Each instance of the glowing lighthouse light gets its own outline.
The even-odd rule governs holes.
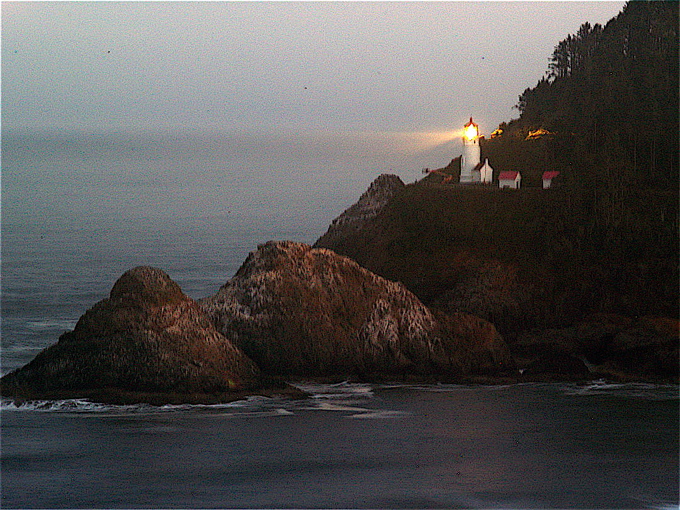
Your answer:
[[[460,183],[466,184],[480,181],[477,165],[479,165],[481,158],[479,128],[473,121],[471,117],[469,122],[463,126],[463,135],[462,139],[463,145],[463,153],[461,159]]]
[[[465,126],[464,131],[464,136],[469,140],[473,140],[478,137],[479,134],[477,125],[471,122],[469,124]]]

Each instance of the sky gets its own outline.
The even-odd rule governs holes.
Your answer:
[[[501,122],[519,116],[513,107],[524,88],[533,87],[544,74],[555,45],[585,22],[604,24],[623,8],[622,1],[513,2],[2,2],[2,129],[42,130],[46,129],[105,131],[127,129],[277,132],[434,133],[460,129],[471,115],[487,135]]]

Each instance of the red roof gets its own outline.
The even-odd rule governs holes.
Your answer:
[[[558,171],[547,171],[543,173],[543,177],[541,177],[545,180],[550,180],[556,178],[561,173]]]
[[[504,171],[499,174],[499,180],[515,180],[519,174],[519,172],[517,171]]]
[[[464,125],[464,128],[466,128],[471,125],[478,127],[478,126],[475,122],[474,124],[473,120],[471,116],[470,119],[468,123]]]

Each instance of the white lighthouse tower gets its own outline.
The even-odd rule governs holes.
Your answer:
[[[473,171],[481,163],[481,153],[479,141],[479,132],[478,125],[473,122],[471,116],[469,122],[464,126],[463,137],[463,151],[461,160],[460,183],[466,184],[467,183],[479,182],[479,176],[476,180],[473,175]]]

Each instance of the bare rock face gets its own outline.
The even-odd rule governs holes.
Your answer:
[[[442,347],[437,364],[450,373],[470,375],[486,375],[501,372],[513,372],[516,368],[516,364],[507,345],[493,324],[477,316],[461,312],[456,312],[449,314],[437,314],[441,329]]]
[[[176,283],[163,271],[149,267],[138,267],[128,271],[115,283],[108,298],[97,303],[80,318],[74,330],[63,334],[57,343],[43,351],[26,366],[2,377],[2,395],[42,398],[48,395],[71,396],[86,396],[93,392],[126,393],[216,394],[251,388],[259,384],[259,370],[252,361],[215,329],[197,303],[184,294]]]
[[[400,284],[386,280],[362,268],[352,260],[325,249],[314,249],[307,245],[291,242],[268,242],[251,254],[237,273],[215,296],[199,302],[223,334],[244,350],[265,372],[309,376],[355,373],[388,373],[414,369],[427,365],[440,345],[435,333],[439,325],[432,314],[413,294]]]
[[[353,205],[332,221],[327,232],[316,242],[320,246],[331,245],[336,238],[342,239],[356,230],[361,228],[366,222],[376,216],[393,196],[406,186],[398,176],[389,174],[382,174],[372,182],[367,191],[362,194],[358,202]]]
[[[425,376],[460,375],[506,369],[513,365],[507,347],[491,324],[478,318],[461,314],[442,324],[404,285],[381,278],[348,259],[329,250],[291,242],[269,242],[251,254],[232,280],[223,286],[215,296],[199,302],[223,334],[246,352],[265,372],[281,375],[309,376],[350,375],[371,378],[395,374]]]

